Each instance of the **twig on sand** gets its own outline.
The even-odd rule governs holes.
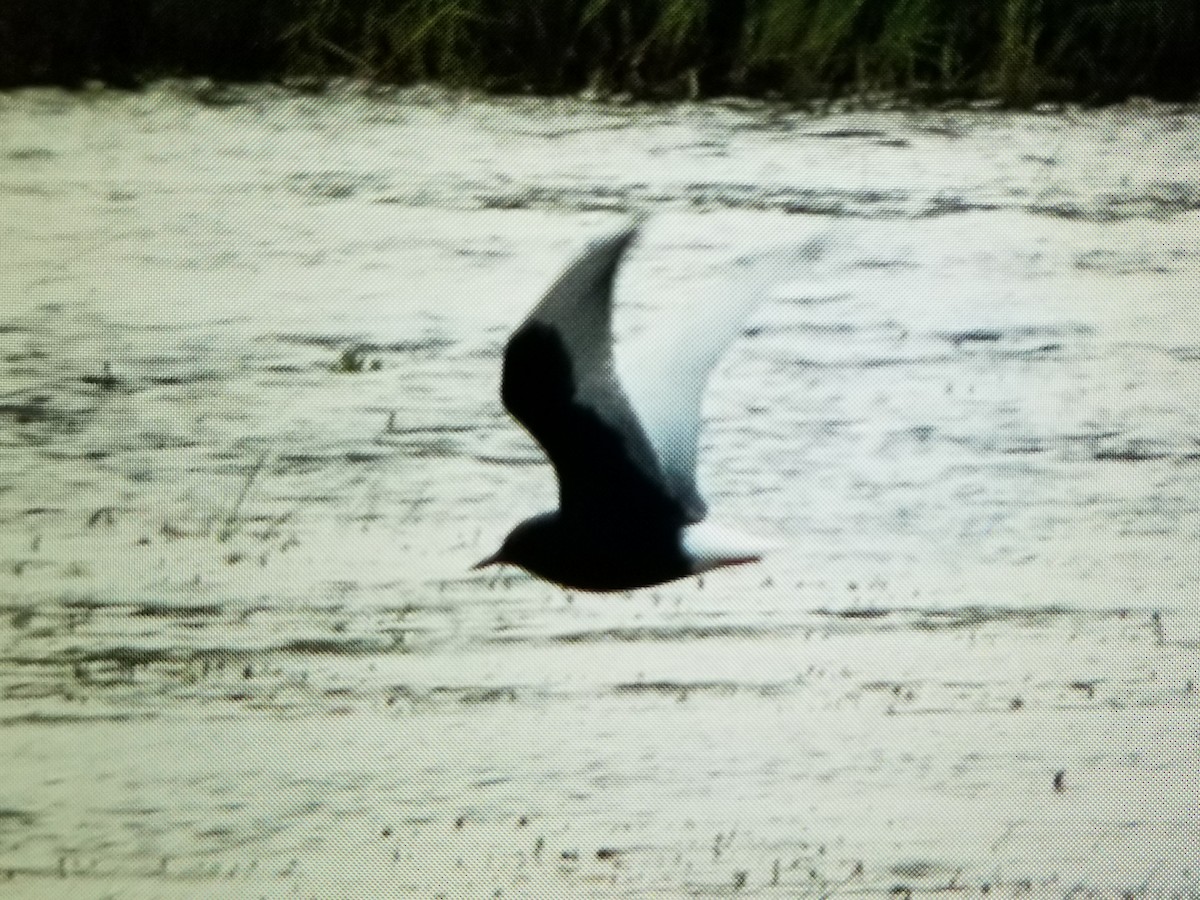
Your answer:
[[[218,541],[224,542],[228,540],[237,532],[240,512],[242,506],[253,483],[265,465],[268,456],[267,451],[262,451],[253,467],[249,471],[245,480],[233,505],[224,520],[217,537]]]

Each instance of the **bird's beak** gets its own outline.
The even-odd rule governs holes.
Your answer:
[[[494,565],[499,564],[501,561],[498,553],[487,557],[475,564],[470,568],[473,570],[479,570]]]

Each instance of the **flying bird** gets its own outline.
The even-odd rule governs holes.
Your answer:
[[[648,351],[622,366],[614,358],[612,324],[614,284],[620,265],[640,230],[634,224],[595,240],[570,264],[507,342],[500,389],[504,406],[541,446],[557,474],[560,507],[518,523],[495,553],[475,565],[512,564],[542,578],[567,587],[591,591],[621,591],[661,584],[713,569],[758,561],[770,544],[711,523],[695,480],[703,391],[710,371],[740,328],[749,304],[745,299],[719,306],[719,312],[695,310],[667,336],[644,344]],[[731,293],[761,296],[761,279],[742,279]]]

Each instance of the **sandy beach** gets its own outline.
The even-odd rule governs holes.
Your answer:
[[[502,897],[1200,897],[1200,311],[1200,113],[1151,103],[1093,110],[797,113],[752,103],[602,106],[573,100],[487,100],[428,88],[301,95],[274,88],[163,84],[140,93],[29,90],[0,95],[0,692],[0,895],[17,898]],[[700,476],[715,517],[785,545],[763,563],[623,596],[573,594],[520,575],[469,572],[515,522],[556,502],[551,469],[498,401],[499,357],[508,334],[582,243],[634,212],[652,217],[618,285],[618,334],[632,342],[647,318],[717,288],[739,255],[831,228],[839,239],[827,263],[772,296],[711,380]]]

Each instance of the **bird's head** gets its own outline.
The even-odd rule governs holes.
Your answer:
[[[474,565],[471,569],[480,569],[499,564],[511,564],[535,573],[540,572],[544,567],[543,561],[553,552],[553,537],[555,514],[547,513],[526,520],[517,525],[504,540],[497,551]]]

